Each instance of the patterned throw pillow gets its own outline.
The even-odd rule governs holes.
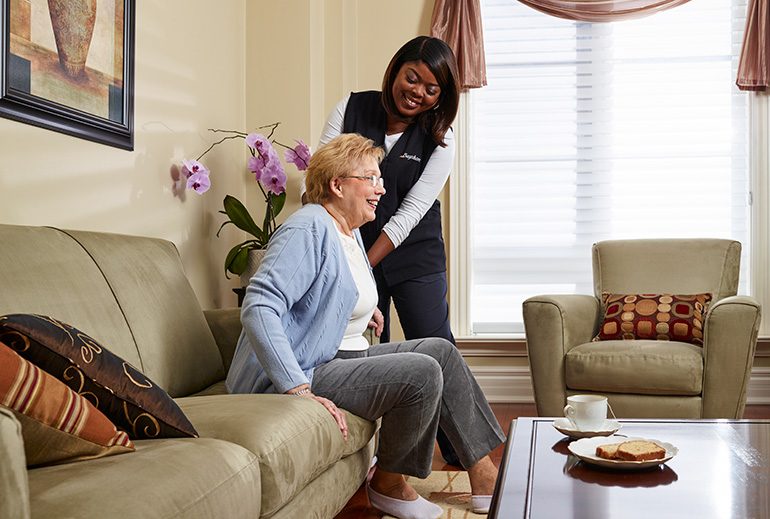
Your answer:
[[[129,363],[109,351],[92,338],[74,327],[50,317],[28,314],[11,314],[0,317],[0,339],[17,352],[21,356],[62,381],[74,391],[88,399],[120,429],[124,430],[134,439],[173,437],[197,437],[197,432],[179,407],[166,392]]]
[[[77,394],[55,378],[21,357],[0,341],[0,405],[10,408],[21,424],[26,458],[28,466],[36,466],[82,460],[133,451],[135,447],[125,432],[117,430],[115,426],[85,398]]]
[[[603,304],[606,309],[604,318],[598,334],[593,340],[632,340],[636,339],[669,340],[703,345],[703,320],[712,298],[708,293],[689,295],[657,294],[605,294],[603,296]]]

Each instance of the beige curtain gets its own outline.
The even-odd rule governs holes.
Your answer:
[[[736,84],[740,90],[767,91],[770,78],[770,38],[767,33],[770,28],[770,11],[767,0],[750,0],[747,10],[747,17],[741,54],[739,62]]]
[[[453,50],[457,59],[461,89],[478,88],[487,85],[482,26],[479,0],[435,0],[431,23],[431,35],[445,41]]]
[[[607,22],[647,16],[683,4],[690,0],[518,0],[523,4],[549,15],[572,20],[594,22]]]

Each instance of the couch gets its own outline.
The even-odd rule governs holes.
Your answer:
[[[348,414],[349,438],[344,441],[333,419],[323,407],[310,400],[284,395],[226,395],[224,378],[240,332],[239,309],[202,310],[186,277],[175,245],[160,239],[39,227],[0,225],[0,314],[31,313],[50,316],[79,328],[141,371],[172,396],[200,435],[196,438],[136,439],[134,452],[57,465],[28,468],[24,462],[23,433],[13,415],[0,405],[0,517],[66,518],[89,517],[152,518],[291,518],[334,517],[363,483],[373,455],[376,424]]]

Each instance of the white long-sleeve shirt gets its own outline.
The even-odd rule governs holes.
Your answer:
[[[447,147],[437,146],[430,157],[420,178],[409,191],[396,212],[386,224],[383,229],[395,247],[400,245],[428,211],[443,188],[450,173],[453,164],[455,145],[453,130],[449,128],[444,138]],[[318,148],[342,133],[344,117],[350,95],[346,95],[335,107],[331,112],[319,139]],[[385,135],[385,150],[387,155],[402,133]]]

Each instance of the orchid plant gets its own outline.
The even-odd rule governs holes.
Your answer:
[[[186,179],[186,187],[201,195],[208,191],[211,185],[210,172],[200,161],[206,154],[219,144],[232,139],[244,139],[251,156],[248,161],[248,169],[252,173],[265,201],[266,208],[261,228],[254,220],[243,204],[236,198],[227,194],[223,201],[224,210],[218,211],[228,217],[217,232],[217,237],[224,227],[231,224],[248,233],[251,237],[233,247],[226,256],[224,267],[226,277],[230,273],[238,275],[246,271],[249,251],[264,249],[277,227],[276,218],[285,205],[287,176],[274,145],[284,148],[286,162],[294,164],[300,172],[307,169],[311,153],[309,147],[300,140],[295,140],[295,146],[291,147],[274,139],[273,136],[280,122],[256,128],[264,133],[251,133],[229,130],[209,129],[213,132],[227,135],[215,142],[195,160],[184,160],[181,170]]]

